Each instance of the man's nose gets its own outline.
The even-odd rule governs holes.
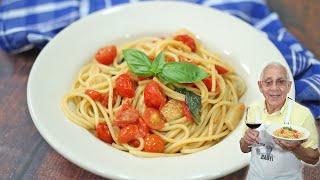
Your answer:
[[[277,83],[275,82],[273,82],[270,88],[272,90],[277,90],[278,88]]]

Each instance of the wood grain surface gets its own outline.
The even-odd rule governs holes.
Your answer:
[[[64,158],[52,149],[41,136],[36,129],[28,112],[26,94],[27,81],[30,70],[39,51],[35,50],[16,55],[9,55],[0,50],[0,179],[97,179],[103,179],[75,165]],[[320,22],[318,18],[320,15],[320,0],[310,0],[306,1],[298,0],[268,0],[267,2],[273,11],[277,12],[287,28],[308,48],[316,55],[318,60],[320,56]],[[305,166],[303,172],[305,180],[319,180],[320,174],[320,165],[313,167]],[[245,179],[247,171],[247,167],[240,170],[220,179],[229,180],[238,180]],[[320,130],[320,122],[317,121],[318,130]]]

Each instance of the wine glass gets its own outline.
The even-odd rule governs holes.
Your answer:
[[[260,120],[259,122],[253,121],[254,122],[248,121],[248,119],[247,118],[249,110],[249,107],[247,107],[246,112],[245,120],[245,124],[251,129],[255,129],[259,128],[262,123],[261,122]]]
[[[261,122],[259,119],[258,123],[256,120],[252,121],[248,121],[248,118],[247,118],[249,110],[249,107],[247,107],[246,111],[245,122],[246,126],[250,128],[251,129],[256,129],[260,127],[262,123]],[[259,145],[259,143],[254,143],[256,144],[252,144],[251,146],[248,147],[251,147]]]

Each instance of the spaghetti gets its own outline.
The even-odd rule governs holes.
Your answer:
[[[91,60],[80,71],[72,86],[72,90],[63,97],[61,105],[62,109],[69,120],[93,133],[100,139],[123,151],[127,151],[135,155],[144,157],[165,156],[171,156],[192,153],[206,149],[216,144],[235,129],[243,114],[245,106],[239,100],[246,90],[244,82],[227,63],[221,60],[219,56],[206,50],[201,43],[197,41],[193,34],[185,30],[181,30],[169,37],[145,37],[121,46],[108,46],[100,49]],[[176,82],[174,71],[163,72],[170,65],[157,65],[162,68],[150,70],[150,74],[139,66],[135,69],[128,63],[130,58],[137,58],[137,55],[125,56],[124,52],[129,49],[144,55],[151,61],[144,61],[147,65],[159,60],[158,58],[164,58],[165,63],[172,65],[176,62],[181,67],[197,67],[196,71],[206,75],[205,78],[191,82],[200,77],[198,73],[195,77],[190,74],[182,74],[183,78],[190,78],[194,79],[181,83]]]
[[[296,130],[289,127],[282,127],[284,128],[277,129],[273,134],[278,137],[292,139],[300,139],[303,135],[304,134]]]

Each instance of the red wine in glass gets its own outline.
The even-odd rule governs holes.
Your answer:
[[[249,106],[246,110],[245,122],[247,126],[251,129],[256,129],[260,127],[261,123],[262,122],[248,122],[247,117],[249,108]]]
[[[248,127],[252,129],[256,129],[260,127],[261,123],[250,123],[246,122],[246,124]]]

